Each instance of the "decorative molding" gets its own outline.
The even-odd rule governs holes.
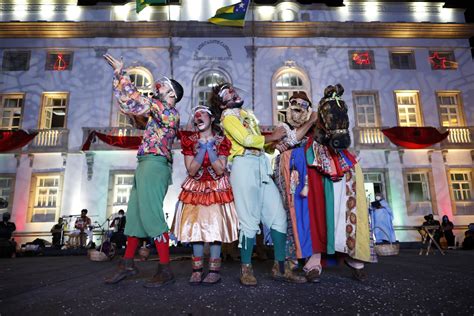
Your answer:
[[[390,150],[385,150],[384,153],[386,164],[390,163],[389,162]]]
[[[280,22],[255,22],[247,25],[243,28],[225,28],[205,22],[190,21],[182,22],[176,21],[138,22],[108,21],[106,22],[3,22],[0,31],[0,38],[93,38],[97,37],[116,38],[145,38],[156,37],[160,38],[177,37],[214,37],[218,38],[229,37],[279,37],[284,38],[327,37],[392,38],[456,38],[465,39],[474,36],[474,24],[466,23],[427,23],[405,22],[401,23],[393,22],[294,22],[290,23]]]
[[[28,154],[29,162],[29,167],[32,168],[33,166],[34,160],[34,156],[35,158],[34,154],[30,153]]]
[[[66,152],[62,152],[61,155],[63,162],[63,167],[65,167],[67,162],[67,154]]]
[[[288,60],[284,62],[284,66],[288,68],[293,68],[297,67],[297,65],[295,61],[291,60]]]
[[[181,49],[182,49],[182,46],[174,45],[173,44],[169,47],[169,51],[172,57],[177,58],[179,58],[179,54]]]
[[[400,162],[403,166],[404,163],[403,156],[404,156],[405,150],[401,149],[398,150],[398,151]]]
[[[442,150],[441,153],[442,151],[443,161],[446,165],[447,164],[447,160],[448,150]]]
[[[427,151],[428,159],[429,163],[432,163],[432,155],[434,151],[435,150],[429,150]]]
[[[224,60],[232,60],[232,52],[228,45],[226,45],[223,41],[212,39],[211,40],[207,40],[200,43],[196,49],[193,54],[193,59],[196,60],[208,60],[213,61],[217,60],[221,61]],[[221,47],[221,48],[225,53],[226,54],[221,56],[211,55],[205,55],[204,48],[205,48],[210,45],[216,45]],[[220,52],[216,52],[215,48],[211,50],[213,54],[217,54]]]
[[[317,46],[316,49],[317,54],[319,58],[323,57],[327,57],[327,53],[330,47],[328,46]]]
[[[87,170],[87,178],[89,182],[92,179],[93,175],[93,171],[94,159],[95,153],[91,152],[87,152],[86,155],[86,161],[88,169]]]
[[[258,48],[256,46],[250,45],[246,45],[245,47],[247,54],[247,58],[255,58],[257,53]]]
[[[21,155],[20,153],[16,153],[15,155],[14,153],[14,156],[16,160],[16,167],[17,169],[20,165],[21,161]]]
[[[103,58],[103,55],[107,53],[108,49],[107,47],[94,47],[95,55],[95,56],[99,58]]]

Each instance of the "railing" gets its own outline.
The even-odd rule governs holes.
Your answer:
[[[474,126],[465,126],[463,127],[447,127],[443,128],[443,132],[445,131],[449,131],[449,135],[446,140],[444,140],[441,144],[442,147],[457,148],[464,149],[462,148],[472,149],[474,146]]]
[[[38,134],[31,142],[28,146],[28,152],[40,152],[63,151],[67,151],[68,145],[68,141],[69,129],[44,129],[42,130],[37,130]]]
[[[353,130],[354,140],[353,140],[355,148],[387,148],[391,145],[382,132],[383,127],[354,127]]]

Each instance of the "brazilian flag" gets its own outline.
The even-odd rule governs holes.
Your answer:
[[[146,6],[151,5],[167,4],[167,0],[136,0],[136,12],[138,13],[143,10]]]
[[[207,20],[212,23],[217,25],[228,26],[243,27],[245,22],[245,17],[250,0],[243,0],[240,2],[235,4],[220,8],[217,10],[215,16],[214,16]]]

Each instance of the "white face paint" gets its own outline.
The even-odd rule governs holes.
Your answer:
[[[210,128],[212,121],[211,117],[207,112],[203,111],[199,111],[195,113],[194,118],[194,123],[198,130],[202,132],[202,131],[206,131],[209,127]]]
[[[377,195],[375,198],[375,200],[379,201],[383,198],[381,196]]]

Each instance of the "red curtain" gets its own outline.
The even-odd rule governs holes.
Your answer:
[[[409,149],[420,149],[428,147],[444,140],[449,135],[449,131],[444,133],[440,133],[436,128],[432,127],[402,127],[398,126],[387,129],[382,130],[383,134],[388,137],[391,142],[399,146]]]
[[[90,146],[92,142],[94,142],[96,137],[105,143],[112,146],[117,147],[128,149],[138,149],[139,145],[140,145],[142,140],[142,136],[119,136],[109,135],[101,133],[94,131],[92,131],[83,145],[82,148],[83,151],[87,151],[90,150]]]
[[[23,130],[19,130],[17,131],[0,131],[0,152],[6,152],[14,150],[22,147],[29,143],[39,132],[35,132],[29,133]]]

